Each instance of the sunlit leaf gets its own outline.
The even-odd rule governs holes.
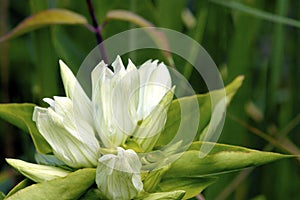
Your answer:
[[[38,152],[45,154],[53,152],[52,151],[52,150],[48,143],[46,141],[41,135],[37,129],[35,124],[32,120],[32,115],[35,104],[31,104],[26,103],[22,104],[0,104],[0,118],[1,118],[12,124],[16,126],[24,131],[29,132],[31,136],[35,146]]]
[[[64,9],[51,9],[47,10],[44,10],[37,13],[25,19],[21,22],[15,28],[5,35],[0,38],[0,42],[4,41],[23,34],[42,27],[55,24],[61,24],[74,25],[79,24],[83,25],[87,24],[87,19],[83,16],[74,12]]]
[[[199,151],[204,142],[194,142],[190,147],[188,151],[184,152],[179,159],[174,162],[166,173],[164,178],[195,177],[199,177],[215,175],[242,169],[244,168],[262,165],[267,163],[285,158],[292,157],[288,155],[284,155],[276,153],[259,151],[237,146],[227,145],[215,143],[211,143],[205,142],[205,145],[210,145],[213,147],[211,152],[203,158],[200,158],[201,151]]]
[[[78,199],[90,186],[94,184],[95,176],[95,169],[86,168],[84,169],[78,170],[74,172],[63,178],[58,178],[53,180],[40,183],[32,185],[21,190],[11,196],[6,200],[18,200],[22,199],[39,200],[55,200],[62,199],[60,200],[74,199]]]

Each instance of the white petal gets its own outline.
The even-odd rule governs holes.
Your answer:
[[[50,108],[48,108],[46,113],[44,109],[40,109],[36,107],[35,110],[35,119],[38,129],[41,134],[47,141],[52,148],[55,156],[66,164],[71,167],[77,168],[86,167],[95,167],[97,163],[99,145],[97,139],[93,135],[93,133],[88,133],[89,137],[84,137],[79,134],[75,129],[70,129],[69,125],[65,125],[64,118],[56,113]],[[82,140],[78,139],[79,136],[84,139]]]
[[[118,55],[114,62],[112,64],[114,71],[115,74],[121,73],[121,74],[125,73],[125,68],[122,61],[120,56]]]
[[[61,75],[63,82],[66,94],[66,96],[72,98],[75,87],[76,81],[77,81],[75,76],[74,76],[72,72],[65,63],[61,60],[59,60],[60,67],[61,73]]]
[[[148,61],[142,65],[139,69],[140,77],[141,92],[140,93],[140,99],[138,111],[139,119],[141,120],[147,117],[154,108],[160,101],[166,93],[171,87],[171,78],[168,70],[166,66],[162,63],[160,63],[157,67],[157,59],[153,62]]]
[[[94,69],[92,74],[93,84],[93,93],[92,97],[95,126],[101,140],[105,147],[111,148],[119,146],[123,144],[128,136],[133,133],[137,122],[137,117],[136,113],[138,102],[138,95],[139,75],[135,66],[131,63],[127,71],[126,72],[120,57],[118,57],[113,64],[116,73],[111,77],[111,71],[103,65]]]
[[[134,151],[130,150],[125,150],[119,147],[117,149],[117,155],[109,154],[102,156],[99,160],[98,166],[96,170],[96,183],[101,193],[105,195],[109,199],[132,199],[138,195],[143,189],[143,184],[141,180],[140,171],[142,166],[140,161],[137,155]]]
[[[121,133],[124,133],[120,137],[126,138],[127,136],[132,134],[134,130],[137,123],[137,114],[136,116],[137,111],[139,92],[139,78],[137,69],[132,69],[131,71],[127,72],[125,76],[121,78],[113,89],[113,93],[111,98],[112,104],[112,112],[113,114],[112,119],[114,124]]]
[[[172,89],[168,91],[159,103],[152,111],[142,122],[137,128],[136,132],[134,134],[134,139],[144,151],[149,151],[152,149],[161,133],[165,125],[167,117],[167,112],[173,98],[174,90],[174,86]]]
[[[63,80],[66,96],[73,100],[75,117],[83,119],[89,122],[90,123],[92,123],[92,111],[91,104],[90,100],[82,88],[80,84],[72,72],[62,60],[59,61],[60,64],[62,80]]]

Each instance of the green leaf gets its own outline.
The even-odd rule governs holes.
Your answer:
[[[45,154],[53,152],[51,148],[47,142],[42,136],[39,132],[36,127],[36,125],[32,120],[32,115],[35,104],[32,104],[24,103],[22,104],[0,104],[0,118],[1,118],[12,124],[16,126],[24,131],[29,132],[31,136],[35,146],[38,152]]]
[[[80,196],[80,200],[94,200],[105,199],[105,198],[99,190],[97,189],[91,188],[93,189],[91,189],[85,193],[81,198]]]
[[[1,192],[0,193],[0,200],[3,200],[5,198],[5,194]]]
[[[174,162],[166,173],[164,178],[194,177],[199,177],[215,175],[243,169],[244,168],[262,165],[267,163],[285,158],[293,157],[289,155],[284,155],[276,153],[253,150],[242,147],[222,144],[205,142],[194,142],[190,147],[188,151],[184,152],[179,159]],[[201,156],[200,147],[204,144],[213,148],[209,154],[202,158],[199,157]]]
[[[30,163],[20,160],[16,159],[6,159],[7,163],[11,165],[13,167],[19,172],[28,178],[36,182],[42,182],[51,180],[60,177],[64,177],[66,176],[71,172],[58,167],[57,167],[42,165]]]
[[[19,183],[11,190],[9,192],[6,197],[7,199],[10,195],[11,196],[17,192],[23,189],[28,186],[32,183],[29,179],[25,179],[23,180]]]
[[[208,177],[206,178],[172,178],[164,180],[158,185],[159,191],[164,192],[172,191],[177,190],[184,190],[186,193],[183,199],[188,199],[194,197],[198,194],[200,193],[210,185],[216,181],[216,178]]]
[[[253,16],[259,18],[273,22],[286,25],[293,26],[297,28],[300,28],[300,21],[293,19],[289,18],[274,14],[264,11],[254,8],[250,7],[238,2],[234,1],[214,0],[209,0],[212,2],[216,4],[236,10]]]
[[[167,116],[167,121],[165,127],[156,144],[156,146],[163,146],[169,143],[174,137],[180,125],[181,120],[181,106],[179,105],[184,105],[184,109],[189,109],[189,105],[193,105],[192,101],[195,101],[195,97],[185,97],[179,99],[173,100],[168,111]],[[200,134],[203,130],[208,124],[210,120],[211,114],[211,104],[210,93],[203,94],[197,95],[197,98],[199,106],[201,119],[200,119],[198,127],[198,133],[195,139],[198,139]],[[243,80],[243,76],[239,76],[225,87],[228,103],[230,102],[235,94],[242,84]],[[211,91],[217,94],[222,91],[217,90],[215,91]],[[190,116],[185,115],[185,118],[190,118]],[[220,100],[222,97],[220,94]],[[192,114],[194,113],[189,113]]]
[[[83,16],[71,11],[64,9],[50,9],[48,10],[44,10],[30,16],[24,20],[16,27],[10,32],[0,38],[0,42],[10,39],[23,34],[39,28],[55,24],[63,24],[74,25],[78,24],[85,25],[87,24],[87,19]]]
[[[53,180],[40,183],[32,185],[21,190],[6,199],[8,200],[29,200],[27,199],[34,200],[59,200],[78,199],[88,188],[94,184],[95,176],[95,169],[85,168],[86,169],[81,169],[74,172],[63,178],[58,178]]]
[[[144,195],[143,195],[135,200],[181,200],[185,194],[185,191],[181,190],[176,190],[178,191],[164,192],[152,193]]]

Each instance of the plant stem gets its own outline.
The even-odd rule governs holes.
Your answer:
[[[105,63],[109,64],[105,49],[103,43],[103,39],[101,35],[101,29],[98,24],[95,14],[93,5],[91,1],[92,0],[86,0],[93,25],[95,34],[96,35],[97,43],[99,46],[102,57]]]

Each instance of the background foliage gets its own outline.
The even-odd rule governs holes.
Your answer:
[[[229,108],[225,127],[219,142],[244,146],[256,149],[270,150],[279,152],[299,155],[300,138],[299,134],[300,128],[300,105],[299,84],[296,80],[300,74],[300,60],[297,49],[300,44],[300,22],[300,1],[290,0],[242,0],[238,1],[208,0],[129,0],[125,3],[121,0],[102,0],[93,2],[97,20],[101,25],[107,18],[107,12],[116,9],[124,9],[139,15],[156,26],[168,28],[185,33],[202,44],[209,53],[221,71],[225,84],[241,73],[245,76],[245,81]],[[1,103],[13,102],[17,103],[26,102],[32,102],[42,104],[41,98],[56,95],[63,95],[62,85],[59,76],[58,59],[62,59],[76,72],[84,58],[97,43],[93,33],[81,25],[73,26],[53,25],[29,33],[0,44],[1,87],[0,99]],[[203,195],[208,199],[296,199],[299,195],[300,180],[299,159],[287,159],[270,165],[222,176],[218,182],[204,191]],[[87,5],[83,1],[31,0],[27,1],[15,0],[0,0],[0,37],[6,33],[28,16],[41,10],[52,8],[62,8],[74,11],[84,16],[90,21]],[[5,162],[4,157],[18,157],[28,161],[33,160],[34,149],[30,138],[20,130],[1,121],[0,128],[0,191],[7,192],[20,178]],[[182,59],[174,57],[176,68],[188,78],[198,93],[204,92],[205,88],[200,76],[185,64]],[[111,20],[103,27],[102,34],[104,39],[125,30],[143,25],[132,21]],[[150,58],[156,57],[163,59],[162,55],[151,51],[130,54],[135,62],[140,63]]]

